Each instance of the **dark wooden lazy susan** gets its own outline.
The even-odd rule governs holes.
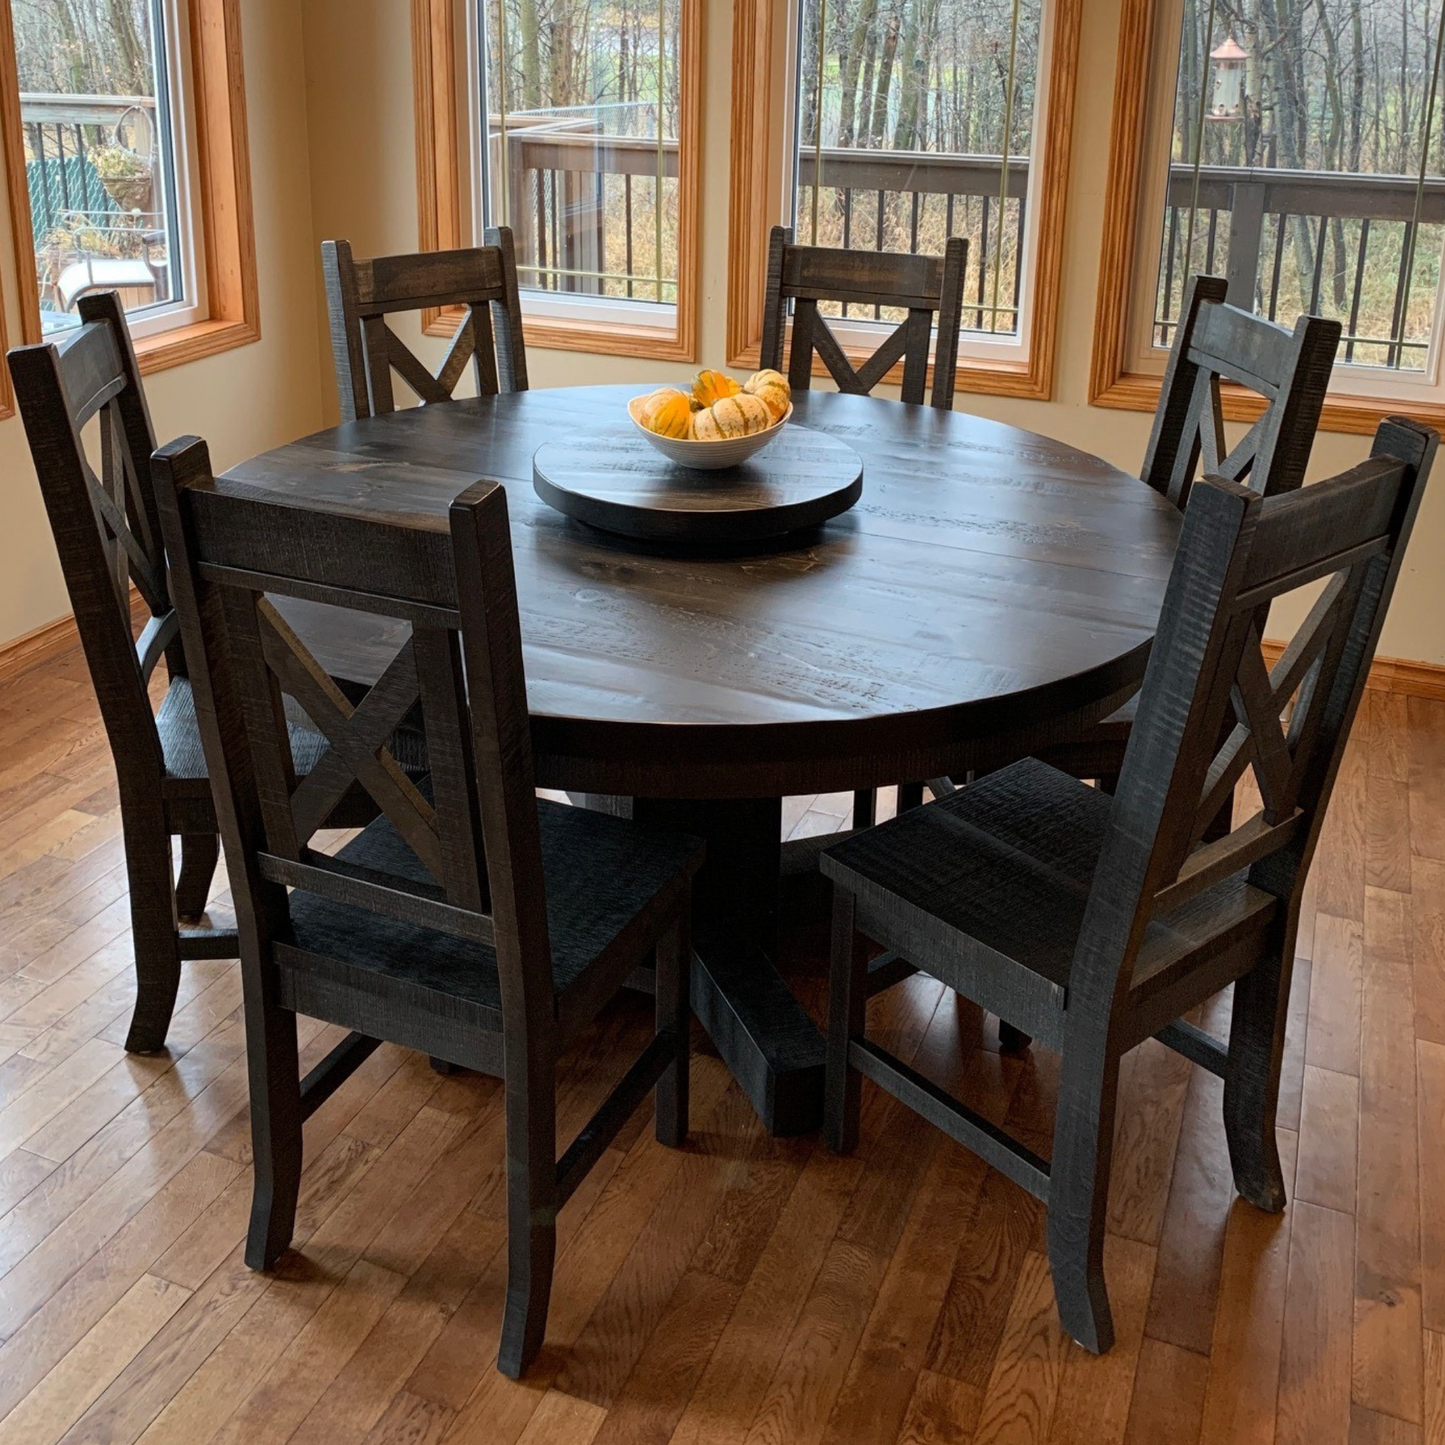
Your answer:
[[[852,507],[862,493],[863,462],[849,445],[827,435],[791,424],[763,451],[736,467],[712,471],[691,470],[665,458],[635,431],[619,428],[543,445],[534,455],[533,480],[538,495],[558,511],[602,530],[635,538],[703,544],[734,544],[765,541],[818,526]]]

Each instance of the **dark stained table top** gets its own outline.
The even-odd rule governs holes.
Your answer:
[[[812,392],[794,398],[797,422],[848,442],[864,458],[863,498],[800,545],[742,558],[682,556],[592,531],[549,508],[532,491],[532,456],[542,443],[626,422],[625,403],[645,386],[551,389],[426,407],[343,425],[263,454],[225,473],[220,488],[429,531],[446,531],[449,501],[478,477],[507,484],[540,782],[552,786],[649,796],[772,796],[922,778],[1023,754],[1118,705],[1141,681],[1182,519],[1170,503],[1136,479],[1076,449],[997,422],[879,399]],[[367,660],[354,658],[348,670],[365,675]]]

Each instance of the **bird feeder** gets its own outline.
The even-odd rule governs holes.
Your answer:
[[[1250,55],[1230,36],[1209,56],[1215,67],[1212,101],[1207,118],[1213,121],[1235,121],[1243,118],[1245,69]]]

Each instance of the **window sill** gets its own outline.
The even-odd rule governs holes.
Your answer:
[[[135,349],[141,373],[147,375],[198,360],[259,341],[261,332],[258,324],[246,321],[207,320],[135,340]]]
[[[688,363],[696,360],[696,345],[691,339],[666,330],[626,325],[600,326],[590,323],[523,316],[524,341],[528,347],[545,350],[559,350],[634,358],[643,358]],[[424,335],[449,338],[455,334],[462,314],[459,308],[448,308],[424,318]]]
[[[1437,428],[1445,425],[1445,402],[1416,400],[1409,398],[1366,397],[1332,393],[1327,396],[1320,420],[1319,430],[1343,434],[1372,435],[1382,419],[1403,414]],[[1149,412],[1156,411],[1162,386],[1161,378],[1141,373],[1124,373],[1091,392],[1090,405],[1104,408]],[[1225,384],[1220,390],[1226,420],[1251,423],[1263,413],[1265,400],[1236,386]]]
[[[1030,361],[983,361],[972,358],[956,367],[956,392],[1002,396],[1028,400],[1052,400],[1052,386],[1040,367]],[[749,370],[757,369],[760,363],[760,343],[756,342],[728,358],[728,365]],[[859,368],[868,358],[870,351],[844,346],[843,351],[850,363]],[[879,385],[901,385],[903,368],[901,361],[881,378]],[[821,360],[815,356],[812,369],[813,376],[829,378],[830,374]],[[926,390],[932,387],[934,367],[930,362],[925,383]]]

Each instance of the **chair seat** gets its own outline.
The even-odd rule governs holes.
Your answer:
[[[1037,760],[1027,759],[876,828],[855,834],[827,851],[819,863],[824,874],[856,894],[859,929],[913,962],[912,944],[933,976],[1049,1044],[1058,1042],[1076,941],[1113,806],[1111,797]],[[1158,971],[1190,941],[1192,920],[1223,908],[1248,932],[1265,927],[1277,900],[1247,884],[1242,872],[1151,924],[1135,970],[1136,983]]]
[[[615,965],[612,978],[596,980],[596,990],[609,995],[636,964],[657,921],[670,916],[702,859],[703,845],[689,836],[654,831],[593,811],[539,800],[538,810],[557,1013],[561,1018],[574,991],[592,995],[592,974],[599,963]],[[292,946],[280,945],[276,953],[299,973],[321,974],[345,988],[403,990],[407,1005],[480,1028],[501,1028],[501,996],[496,954],[490,947],[365,910],[343,906],[298,890],[291,895]],[[373,821],[337,854],[344,861],[397,876],[431,890],[436,882],[387,818]]]

